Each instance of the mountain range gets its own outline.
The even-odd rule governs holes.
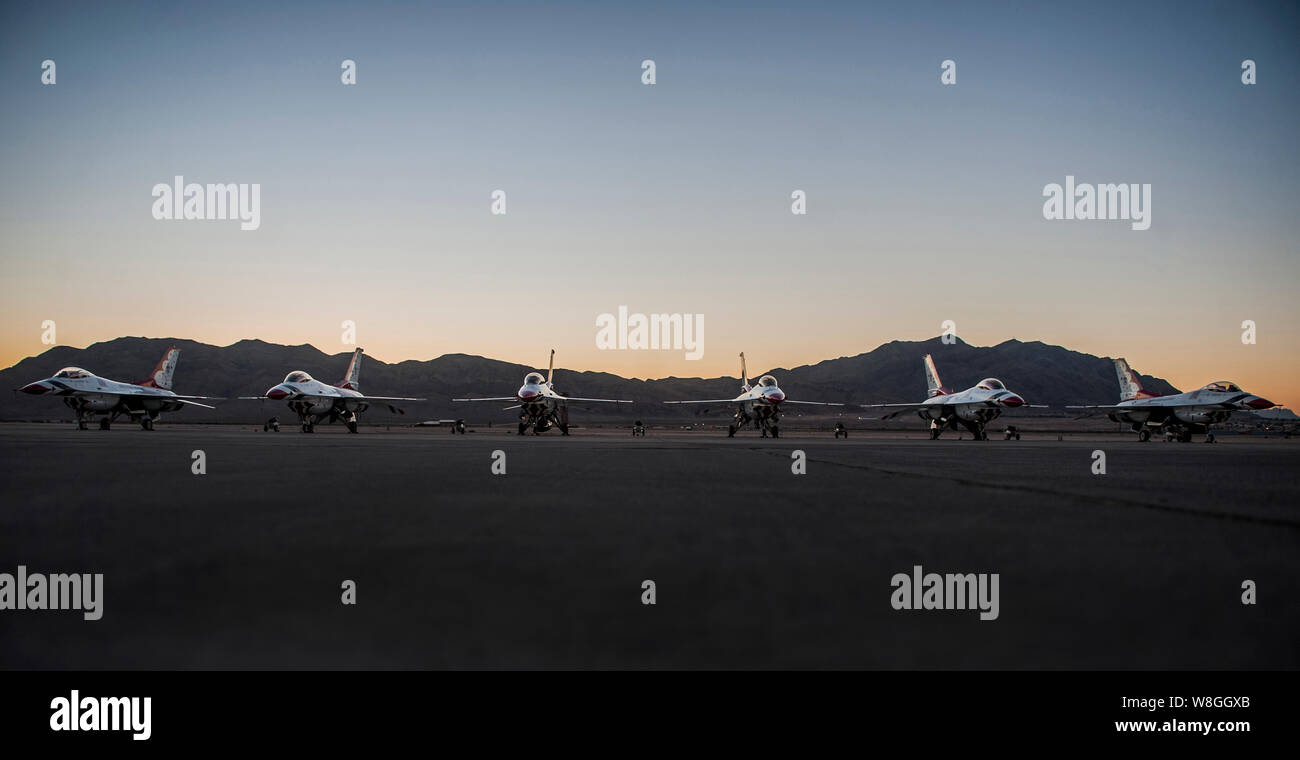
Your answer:
[[[1032,404],[1103,404],[1118,401],[1117,381],[1111,360],[1039,342],[1008,341],[989,347],[975,347],[960,340],[946,345],[938,337],[923,341],[892,341],[865,353],[787,369],[776,368],[752,374],[751,382],[763,374],[773,374],[791,399],[845,402],[850,404],[922,401],[926,391],[921,356],[932,353],[945,385],[957,391],[988,377],[998,377]],[[14,388],[50,376],[65,366],[78,366],[104,377],[127,382],[144,379],[170,345],[182,348],[174,388],[179,393],[220,397],[259,396],[293,370],[304,370],[323,382],[337,382],[345,371],[352,350],[329,355],[310,345],[287,346],[245,339],[223,348],[186,339],[125,337],[90,345],[83,349],[59,345],[0,371],[0,387]],[[500,410],[507,403],[452,404],[451,397],[512,395],[531,366],[464,354],[449,354],[427,361],[410,360],[389,364],[367,356],[361,367],[361,392],[377,395],[423,397],[429,401],[405,404],[406,417],[394,418],[386,411],[368,411],[364,417],[371,422],[465,417],[473,421],[512,421],[514,413]],[[687,418],[702,411],[697,407],[664,406],[660,401],[708,398],[728,398],[739,393],[739,380],[733,377],[636,380],[607,373],[556,368],[556,388],[562,393],[589,397],[629,399],[642,403],[632,407],[598,404],[582,405],[581,415],[609,419],[637,416],[656,419]],[[192,422],[257,422],[274,413],[287,420],[292,414],[279,403],[231,400],[218,403],[218,410],[188,409],[179,417]],[[0,420],[72,418],[70,410],[52,400],[0,393]],[[1179,392],[1165,380],[1143,375],[1144,387],[1161,394]]]

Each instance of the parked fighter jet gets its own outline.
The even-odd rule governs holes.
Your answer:
[[[599,399],[564,396],[555,391],[553,381],[554,350],[552,348],[546,378],[537,372],[530,372],[525,376],[523,384],[513,397],[455,398],[452,402],[467,402],[490,401],[500,402],[515,401],[520,403],[504,408],[508,410],[520,409],[518,434],[523,436],[528,428],[532,427],[534,434],[544,433],[553,426],[558,427],[563,435],[569,435],[568,414],[567,404],[571,402],[584,402],[630,404],[630,400]]]
[[[288,405],[299,417],[302,433],[313,433],[315,425],[322,422],[330,423],[342,419],[350,433],[357,433],[357,414],[364,411],[374,402],[380,402],[394,413],[404,414],[403,410],[387,402],[410,401],[422,401],[426,399],[420,398],[366,396],[359,393],[359,366],[363,351],[358,347],[354,353],[343,380],[333,385],[327,385],[312,378],[308,373],[301,371],[290,372],[281,383],[267,390],[263,397],[250,397],[255,399],[286,400]]]
[[[665,401],[666,404],[678,404],[735,405],[735,416],[728,429],[728,437],[734,437],[735,433],[752,421],[764,436],[779,437],[780,404],[792,404],[826,406],[845,406],[841,403],[790,400],[778,386],[775,378],[771,375],[762,376],[754,387],[749,384],[743,351],[739,356],[741,363],[741,375],[742,382],[740,395],[732,399]]]
[[[955,393],[942,385],[931,355],[926,354],[923,359],[929,398],[924,402],[912,404],[884,404],[862,405],[868,408],[896,409],[881,419],[889,419],[914,410],[922,419],[930,421],[930,440],[938,439],[944,430],[962,425],[974,435],[975,440],[987,440],[986,425],[1001,414],[1004,409],[1027,406],[1023,398],[1007,389],[1001,381],[995,378],[986,378],[973,387]]]
[[[185,404],[211,409],[215,407],[199,403],[195,399],[209,399],[205,396],[181,396],[171,390],[174,373],[181,350],[173,345],[168,350],[147,379],[134,383],[126,383],[101,378],[79,367],[65,367],[50,378],[31,383],[19,389],[26,394],[59,396],[76,414],[78,430],[86,429],[88,420],[97,415],[103,415],[99,422],[100,429],[107,430],[118,417],[124,414],[139,422],[143,430],[152,430],[161,413],[180,410]]]
[[[1207,443],[1215,440],[1209,425],[1224,422],[1235,411],[1257,411],[1277,406],[1273,402],[1245,392],[1234,383],[1223,381],[1211,383],[1198,390],[1167,396],[1163,396],[1143,390],[1138,376],[1129,366],[1124,358],[1114,360],[1122,400],[1117,405],[1073,406],[1068,408],[1106,411],[1111,420],[1128,424],[1137,433],[1140,441],[1149,441],[1151,428],[1164,433],[1171,440],[1189,442],[1193,433],[1205,433]]]

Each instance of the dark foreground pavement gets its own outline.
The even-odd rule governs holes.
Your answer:
[[[1231,439],[1215,445],[1147,443],[1111,436],[1095,440],[937,441],[911,437],[724,439],[710,433],[653,434],[644,440],[583,430],[568,438],[369,430],[270,434],[235,428],[167,426],[77,432],[64,425],[0,425],[0,573],[98,572],[106,575],[102,620],[86,622],[78,612],[0,610],[0,668],[454,667],[746,667],[1239,669],[1300,667],[1300,441]],[[982,622],[977,611],[894,611],[890,578],[919,564],[926,572],[999,573],[999,617]],[[807,475],[791,474],[793,449],[807,452]],[[1258,605],[1242,605],[1242,581],[1257,583]],[[340,604],[345,578],[357,583],[357,605]],[[191,452],[206,453],[207,475],[191,474]],[[490,473],[495,449],[506,452],[506,476]],[[1092,475],[1093,450],[1105,451],[1107,475]],[[641,604],[644,579],[656,582],[657,604]]]

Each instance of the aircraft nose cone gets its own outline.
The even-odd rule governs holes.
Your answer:
[[[1024,404],[1024,400],[1020,397],[1014,394],[1012,394],[1001,399],[1002,405],[1013,408],[1021,406]]]
[[[768,401],[774,404],[780,403],[786,399],[785,394],[779,391],[775,391],[767,395]]]
[[[540,396],[540,392],[525,389],[521,389],[518,393],[518,398],[522,401],[530,401]]]
[[[39,381],[26,385],[19,389],[22,392],[35,395],[43,394],[53,390],[53,386],[43,382]]]
[[[1266,409],[1275,406],[1272,402],[1261,397],[1255,396],[1245,401],[1245,404],[1252,409]]]
[[[265,395],[268,399],[275,400],[281,400],[291,395],[289,391],[281,386],[275,386],[267,391]]]

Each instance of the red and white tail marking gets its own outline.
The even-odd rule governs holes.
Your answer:
[[[172,346],[167,351],[150,374],[148,378],[135,384],[145,387],[151,387],[166,390],[171,390],[173,386],[173,379],[180,352],[178,347]]]
[[[359,392],[359,373],[361,357],[363,352],[361,348],[357,348],[354,353],[344,377],[340,382],[336,383],[336,387],[347,389]]]
[[[1114,360],[1120,391],[1120,401],[1126,401],[1144,398],[1154,398],[1160,395],[1145,390],[1142,386],[1138,375],[1130,368],[1125,359],[1121,358]]]
[[[938,396],[951,394],[949,389],[943,386],[931,355],[928,354],[924,356],[923,361],[926,376],[928,397],[932,398]]]

